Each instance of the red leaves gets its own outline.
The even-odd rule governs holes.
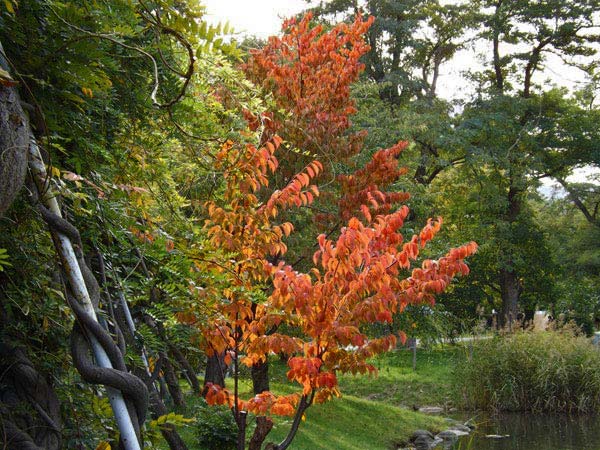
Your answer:
[[[303,386],[303,395],[308,395],[311,391],[313,389],[317,387],[317,380],[320,374],[319,373],[322,362],[321,358],[313,357],[293,357],[287,362],[290,369],[287,373],[287,376],[290,381],[295,381]]]
[[[367,222],[371,222],[373,215],[385,214],[390,211],[393,205],[408,199],[409,194],[401,192],[382,192],[381,190],[397,180],[402,175],[406,173],[406,169],[398,167],[398,157],[407,145],[407,141],[402,141],[392,147],[377,151],[366,166],[349,175],[342,175],[338,176],[344,196],[339,201],[340,215],[346,221],[360,210]]]
[[[318,388],[333,388],[337,386],[337,379],[334,373],[328,372],[321,372],[316,376],[315,385]]]
[[[314,395],[314,402],[322,402],[338,394],[336,373],[375,373],[375,368],[367,363],[368,358],[394,348],[397,338],[394,334],[372,340],[360,332],[364,324],[375,322],[388,323],[409,304],[434,301],[434,296],[445,290],[455,276],[468,273],[464,259],[476,251],[476,244],[471,243],[450,251],[437,261],[426,260],[406,276],[423,248],[440,231],[441,219],[429,220],[420,232],[406,241],[400,230],[409,213],[408,207],[392,208],[409,197],[403,192],[383,192],[407,170],[398,167],[398,157],[406,142],[376,152],[366,166],[352,174],[338,177],[344,197],[339,202],[342,219],[348,223],[334,240],[323,234],[317,238],[318,249],[313,256],[314,267],[307,273],[298,272],[278,258],[275,264],[270,256],[286,254],[284,239],[294,231],[291,223],[274,224],[273,220],[283,209],[311,204],[320,191],[312,183],[324,168],[315,160],[294,176],[286,174],[290,182],[261,202],[269,175],[278,169],[275,153],[283,141],[272,130],[284,129],[288,143],[313,153],[331,150],[337,160],[355,151],[362,134],[346,139],[343,135],[349,124],[348,116],[355,111],[349,96],[349,86],[361,70],[358,60],[366,51],[363,35],[373,21],[359,18],[352,24],[341,24],[326,33],[320,27],[310,28],[309,18],[287,22],[284,38],[272,38],[262,50],[255,52],[245,69],[274,92],[279,106],[289,111],[291,119],[272,118],[265,127],[272,138],[259,147],[226,142],[216,157],[216,169],[223,171],[226,187],[222,204],[208,203],[206,228],[211,246],[226,256],[212,266],[225,285],[213,295],[218,299],[216,315],[203,333],[206,348],[219,353],[234,349],[236,354],[244,354],[244,364],[256,364],[274,353],[288,356],[288,379],[302,386],[302,395]],[[278,397],[266,391],[236,406],[258,414],[293,415],[299,396]],[[207,401],[212,404],[235,404],[228,391],[212,385],[207,390]],[[294,328],[297,338],[277,333],[282,323]],[[250,127],[258,127],[261,121],[247,113]],[[401,342],[407,338],[399,333]]]
[[[288,402],[282,401],[278,401],[272,405],[271,409],[271,413],[275,415],[286,416],[293,416],[295,413],[295,406]]]
[[[432,219],[428,219],[427,225],[422,230],[419,235],[420,247],[424,248],[427,242],[431,240],[435,235],[440,230],[442,222],[441,216],[437,221],[432,221]]]
[[[278,208],[284,208],[292,206],[300,206],[307,205],[313,202],[315,196],[319,194],[318,188],[310,184],[311,180],[321,172],[323,167],[319,161],[314,161],[307,166],[306,171],[296,174],[292,180],[284,189],[275,191],[271,196],[267,202],[258,212],[265,211],[273,217],[276,217]],[[304,191],[303,188],[308,188],[309,190]]]
[[[233,397],[229,391],[225,389],[218,385],[209,382],[205,386],[205,398],[207,403],[212,406],[217,405],[227,405],[230,407],[232,407],[234,403]]]
[[[290,116],[276,118],[271,125],[296,147],[320,155],[326,152],[344,157],[354,154],[359,148],[364,136],[361,132],[348,137],[345,132],[350,125],[348,116],[357,112],[350,97],[350,86],[358,77],[364,66],[358,61],[369,49],[364,40],[364,35],[374,20],[372,17],[364,20],[358,15],[352,24],[338,24],[326,32],[321,25],[311,28],[311,14],[307,15],[299,21],[291,20],[284,22],[282,38],[272,36],[262,49],[251,51],[251,58],[243,67],[249,78],[274,94],[278,107],[291,112]]]
[[[246,410],[257,415],[265,415],[270,413],[275,415],[286,416],[290,416],[294,415],[298,399],[297,395],[292,395],[276,397],[275,395],[268,391],[256,395],[246,403]]]

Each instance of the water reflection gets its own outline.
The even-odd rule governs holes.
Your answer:
[[[474,435],[461,438],[451,449],[464,450],[469,449],[478,450],[600,450],[600,416],[536,415],[514,413],[488,417],[482,416],[474,416],[473,421],[479,425]],[[509,435],[509,437],[498,439],[485,438],[486,435]],[[462,416],[457,418],[464,421],[469,417]]]

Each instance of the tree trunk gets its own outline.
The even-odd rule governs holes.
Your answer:
[[[495,7],[495,14],[493,28],[494,26],[493,35],[493,58],[495,74],[495,83],[497,90],[501,93],[503,93],[504,87],[504,75],[502,69],[502,64],[499,50],[500,40],[500,14],[503,4],[503,0],[497,0]]]
[[[27,154],[29,143],[29,125],[27,117],[21,106],[19,96],[15,87],[0,84],[0,217],[10,206],[24,183],[27,165]],[[9,70],[8,66],[0,53],[0,67]]]
[[[502,303],[502,311],[499,320],[501,327],[509,327],[512,332],[513,322],[517,319],[518,306],[520,294],[520,286],[518,274],[513,267],[513,258],[509,255],[504,262],[505,266],[500,269],[499,280]],[[507,222],[512,226],[518,219],[521,209],[521,198],[522,192],[518,188],[514,187],[511,179],[511,186],[508,192],[508,208],[506,216]]]
[[[160,428],[162,434],[169,446],[170,450],[188,450],[187,446],[173,426],[168,424],[163,424]],[[168,411],[161,399],[155,387],[151,385],[150,390],[150,409],[152,418],[156,420],[160,416],[166,415]]]
[[[222,354],[217,354],[207,357],[207,363],[205,372],[204,383],[204,387],[209,382],[220,386],[225,388],[225,375],[227,368],[224,359],[225,353],[220,353]]]
[[[251,373],[253,385],[253,391],[255,395],[270,390],[268,372],[269,366],[268,359],[266,361],[259,363],[253,365],[251,369]]]
[[[183,353],[174,345],[169,345],[169,350],[179,365],[186,379],[189,383],[192,390],[196,395],[201,391],[197,376],[195,371]]]
[[[60,407],[59,401],[53,388],[37,370],[31,361],[22,350],[0,342],[0,370],[2,375],[0,389],[0,419],[2,423],[0,430],[0,440],[8,447],[1,447],[11,450],[33,449],[40,450],[59,450],[62,446]]]
[[[517,316],[520,290],[518,277],[514,270],[502,269],[500,271],[500,284],[502,303],[502,311],[499,319],[501,327],[508,327],[512,331],[514,322]]]
[[[254,364],[251,369],[251,373],[253,385],[253,391],[255,395],[270,390],[268,372],[269,366],[268,359],[263,362]],[[270,418],[263,416],[256,416],[256,426],[249,445],[249,450],[260,450],[265,439],[273,427],[273,422]]]
[[[180,387],[179,382],[174,369],[166,353],[160,352],[160,357],[162,361],[162,367],[165,378],[169,392],[172,398],[174,403],[176,407],[181,407],[185,406],[185,401]]]
[[[28,357],[25,349],[16,346],[12,342],[15,337],[8,334],[7,324],[15,320],[14,316],[4,308],[6,297],[0,288],[0,328],[2,335],[0,342],[0,441],[4,444],[3,449],[14,450],[32,449],[39,450],[59,450],[63,447],[60,402],[51,383],[52,374],[43,375]],[[0,285],[7,282],[6,278],[0,274]]]
[[[154,381],[148,371],[147,367],[137,369],[136,375],[143,380],[148,387],[149,393],[149,406],[151,417],[155,420],[160,417],[165,415],[169,412],[164,403],[161,395],[157,389]],[[115,317],[117,324],[122,330],[126,330],[123,334],[129,349],[136,349],[139,353],[143,355],[143,349],[135,339],[134,335],[135,331],[135,327],[132,328],[129,320],[132,316],[124,313],[129,309],[125,299],[120,297],[121,301],[120,308],[118,308]],[[161,433],[167,443],[168,443],[170,450],[188,450],[187,446],[174,427],[165,423],[160,428]],[[110,296],[106,299],[110,302]],[[160,371],[160,367],[155,370]],[[160,360],[157,364],[161,364]]]

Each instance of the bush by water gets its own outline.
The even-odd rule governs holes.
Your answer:
[[[600,412],[600,351],[590,343],[588,339],[579,335],[570,328],[557,331],[533,332],[520,332],[479,342],[475,345],[469,358],[456,369],[456,382],[459,388],[462,406],[468,409],[489,409],[498,411],[569,412]]]

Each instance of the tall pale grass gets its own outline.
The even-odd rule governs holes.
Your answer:
[[[588,339],[577,334],[573,329],[566,328],[561,330],[537,332],[525,331],[497,337],[476,343],[466,362],[457,367],[455,374],[459,395],[459,403],[465,409],[483,409],[499,411],[567,412],[574,413],[600,412],[600,350],[592,345]]]

